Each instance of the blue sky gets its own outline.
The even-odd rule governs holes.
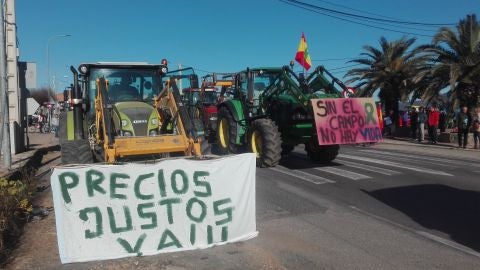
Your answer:
[[[362,45],[377,45],[380,35],[390,39],[397,39],[403,34],[367,27],[328,17],[288,5],[277,0],[245,0],[241,1],[221,0],[188,1],[184,0],[169,1],[151,0],[84,0],[80,1],[62,0],[16,0],[20,60],[37,62],[38,86],[46,86],[46,47],[48,38],[60,34],[71,34],[71,37],[52,40],[50,44],[50,74],[57,77],[56,90],[61,91],[72,80],[63,76],[71,76],[68,66],[85,62],[110,61],[144,61],[158,64],[162,58],[168,58],[171,71],[179,64],[196,67],[200,75],[202,71],[232,72],[255,66],[278,66],[288,64],[294,57],[302,31],[306,34],[311,59],[329,61],[313,61],[314,65],[323,64],[341,78],[347,69],[334,69],[350,65],[345,58],[357,57],[362,51]],[[467,14],[474,13],[480,16],[479,0],[408,0],[396,1],[374,0],[329,0],[337,4],[364,11],[403,20],[438,23],[456,23]],[[319,0],[301,0],[332,9],[359,13]],[[418,37],[417,44],[427,43],[432,39],[428,37]],[[430,35],[434,32],[422,32],[415,30],[394,28],[398,30],[417,32]]]

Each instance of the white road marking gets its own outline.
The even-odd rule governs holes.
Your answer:
[[[392,167],[395,167],[409,170],[424,173],[438,175],[448,176],[452,176],[454,175],[448,173],[436,170],[430,170],[432,169],[418,167],[394,162],[375,159],[365,157],[349,155],[341,154],[338,157],[356,160],[372,163],[380,164]]]
[[[322,177],[305,172],[298,170],[291,170],[282,166],[278,166],[274,167],[270,167],[269,169],[274,171],[294,177],[303,180],[317,185],[322,184],[331,183],[335,183],[335,181]]]
[[[368,179],[372,177],[366,175],[357,173],[342,169],[334,167],[316,167],[315,170],[321,171],[333,174],[338,175],[342,177],[348,178],[352,180]]]
[[[352,205],[348,206],[354,210],[358,212],[362,213],[370,217],[384,222],[400,228],[410,232],[417,235],[424,237],[438,243],[445,245],[463,252],[480,258],[480,253],[477,252],[467,247],[452,241],[432,234],[427,232],[414,229],[401,224],[379,216],[363,210],[356,207]]]
[[[378,167],[370,166],[368,165],[351,162],[341,159],[336,158],[338,159],[335,159],[335,162],[345,165],[349,167],[357,168],[363,170],[377,173],[389,176],[401,174],[402,173],[397,171]]]
[[[423,160],[431,161],[435,161],[436,163],[434,164],[442,163],[446,164],[448,166],[452,166],[452,164],[464,166],[468,165],[466,166],[480,167],[480,164],[466,161],[461,161],[444,158],[426,156],[416,155],[411,155],[400,153],[396,153],[383,151],[373,150],[360,150],[361,152],[374,153],[378,153],[376,154],[395,156],[400,157],[404,157]]]

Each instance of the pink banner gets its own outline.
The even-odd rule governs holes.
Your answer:
[[[351,144],[369,142],[377,142],[382,140],[382,134],[379,123],[376,107],[373,98],[333,98],[329,99],[311,99],[313,108],[319,145],[342,144]]]

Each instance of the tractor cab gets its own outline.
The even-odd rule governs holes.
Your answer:
[[[158,113],[153,106],[153,98],[159,94],[162,89],[162,80],[167,70],[165,66],[161,65],[150,65],[146,63],[104,63],[101,62],[93,64],[82,64],[79,66],[80,76],[80,80],[83,84],[86,102],[86,112],[92,125],[98,115],[95,105],[95,100],[98,94],[98,80],[103,77],[107,84],[106,91],[104,97],[107,107],[111,109],[112,115],[114,136],[156,136],[159,132],[159,118]]]

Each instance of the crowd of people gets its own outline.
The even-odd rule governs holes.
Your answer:
[[[422,143],[425,139],[425,130],[427,130],[429,143],[434,144],[438,144],[438,131],[445,132],[447,124],[446,111],[441,111],[435,106],[430,106],[429,108],[419,107],[417,112],[416,108],[412,107],[409,112],[403,114],[401,119],[405,126],[409,125],[411,139]],[[467,148],[469,137],[469,133],[473,132],[474,149],[480,149],[480,107],[476,107],[474,111],[470,111],[467,106],[461,106],[459,111],[454,118],[452,131],[457,132],[458,148]],[[384,115],[384,136],[389,137],[394,137],[396,127],[394,113],[392,109],[388,114]]]
[[[59,122],[59,117],[62,107],[57,105],[46,106],[42,105],[37,110],[35,114],[29,120],[28,125],[38,132],[43,133],[50,133],[48,132],[56,133],[58,128]]]

